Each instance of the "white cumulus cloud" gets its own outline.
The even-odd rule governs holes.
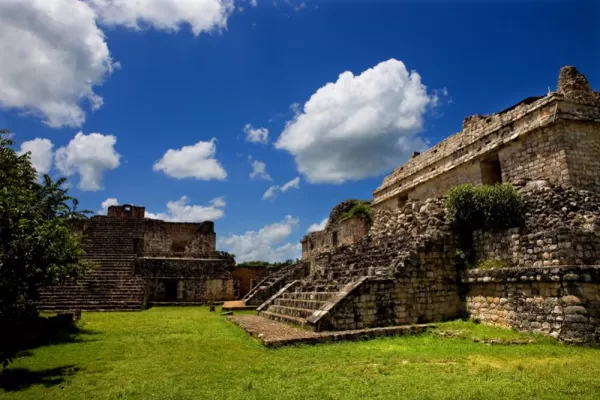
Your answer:
[[[251,173],[250,174],[250,178],[253,179],[260,179],[267,180],[271,181],[272,179],[270,175],[267,171],[266,169],[266,165],[263,161],[255,160],[251,160],[252,167],[253,169]]]
[[[2,60],[0,64],[0,108],[17,110],[40,117],[50,127],[72,126],[77,128],[85,122],[87,110],[96,110],[102,106],[104,99],[94,91],[120,64],[112,59],[104,33],[98,25],[124,26],[133,29],[151,28],[173,32],[178,31],[182,25],[189,25],[196,36],[203,32],[217,32],[226,29],[228,18],[234,10],[233,0],[0,0],[0,45]]]
[[[319,224],[315,223],[310,226],[307,231],[309,233],[317,231],[321,231],[321,230],[325,229],[329,219],[328,218],[324,218]]]
[[[252,261],[266,261],[270,262],[283,261],[287,259],[293,259],[300,258],[301,254],[301,247],[300,243],[294,244],[288,241],[289,236],[293,233],[293,229],[298,225],[299,219],[288,214],[283,220],[266,226],[257,231],[248,231],[240,235],[231,235],[219,239],[217,243],[219,249],[235,254],[237,262]]]
[[[189,146],[185,146],[179,149],[169,149],[153,166],[154,171],[161,171],[171,177],[179,179],[190,178],[201,180],[225,180],[227,176],[226,171],[214,157],[216,152],[216,139],[214,138],[209,141],[200,141],[193,145]]]
[[[300,177],[296,177],[288,182],[281,186],[277,185],[273,185],[268,188],[263,195],[262,199],[265,200],[277,197],[278,192],[285,192],[292,188],[299,189]]]
[[[107,215],[109,207],[115,205],[119,205],[117,198],[108,198],[102,202],[101,205],[101,209],[97,211],[97,214],[102,215]]]
[[[243,129],[243,131],[246,135],[246,141],[256,143],[268,143],[268,138],[269,132],[267,128],[253,128],[251,124],[246,124]]]
[[[96,24],[94,11],[84,2],[76,0],[0,0],[0,47],[1,51],[0,74],[0,108],[20,110],[39,116],[51,127],[70,126],[80,126],[85,120],[85,112],[82,103],[87,103],[90,109],[95,110],[102,105],[103,99],[94,92],[94,87],[100,85],[115,67],[103,33]]]
[[[283,185],[281,188],[281,192],[285,192],[290,189],[292,188],[299,189],[300,177],[296,177]]]
[[[173,201],[169,201],[167,204],[167,211],[162,213],[156,213],[156,214],[146,211],[146,217],[149,218],[172,222],[193,222],[214,221],[222,218],[225,214],[223,208],[227,205],[222,196],[211,200],[207,206],[199,205],[192,205],[188,204],[190,200],[188,196],[182,196],[179,200]]]
[[[28,152],[31,152],[30,158],[33,166],[40,176],[47,173],[51,170],[53,155],[53,148],[54,146],[49,139],[35,138],[35,139],[21,143],[20,150],[17,154],[21,155]]]
[[[277,191],[279,190],[279,186],[277,185],[272,185],[267,189],[263,195],[262,199],[264,200],[276,197]]]
[[[96,191],[102,189],[102,181],[104,172],[117,168],[120,164],[120,155],[115,151],[116,137],[112,135],[105,135],[98,133],[92,133],[88,135],[79,132],[67,145],[58,149],[55,155],[55,161],[56,167],[60,172],[68,177],[79,173],[79,188],[84,191]]]
[[[210,32],[226,28],[228,18],[234,10],[233,0],[86,0],[96,12],[100,21],[107,25],[120,25],[134,29],[141,29],[146,26],[150,26],[156,29],[175,32],[179,30],[182,25],[186,24],[190,26],[194,35],[198,35],[203,32]]]
[[[423,129],[425,112],[432,103],[432,99],[417,72],[409,72],[401,61],[390,59],[356,76],[348,71],[341,73],[336,82],[327,84],[316,91],[286,126],[275,144],[276,148],[286,150],[294,156],[298,170],[312,183],[341,183],[348,180],[356,180],[378,175],[399,165],[408,159],[413,152],[426,149],[426,142],[416,134]]]
[[[210,203],[212,206],[217,208],[221,207],[221,208],[226,206],[226,201],[225,201],[223,196],[221,196],[211,200]]]

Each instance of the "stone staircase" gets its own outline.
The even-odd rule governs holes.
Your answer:
[[[301,280],[295,285],[282,292],[277,294],[257,309],[262,316],[276,321],[294,324],[312,330],[318,328],[311,324],[310,317],[317,318],[316,311],[327,312],[322,308],[328,303],[334,302],[343,297],[343,291],[354,284],[358,284],[367,277],[382,279],[391,279],[394,274],[394,265],[393,260],[401,253],[405,246],[397,240],[379,240],[375,242],[370,239],[366,239],[354,246],[339,247],[334,251],[317,258],[315,262],[317,266],[313,268],[310,275]]]
[[[314,328],[308,323],[308,318],[312,316],[323,307],[326,303],[334,298],[347,285],[339,283],[332,283],[320,280],[312,280],[310,278],[282,292],[264,307],[259,309],[261,315],[272,320],[294,324],[311,330]]]
[[[133,275],[136,257],[133,238],[138,237],[142,225],[136,226],[136,222],[104,217],[95,217],[90,220],[84,231],[83,246],[86,252],[85,259],[93,264],[92,268],[76,282],[66,282],[60,285],[43,288],[40,293],[40,300],[39,309],[46,311],[57,311],[77,309],[82,310],[109,311],[129,311],[140,310],[144,307],[145,283],[143,279]]]
[[[300,263],[278,268],[277,270],[269,275],[259,283],[249,292],[242,299],[247,306],[260,305],[274,294],[280,289],[295,278],[301,277],[303,270],[307,270],[307,265]]]

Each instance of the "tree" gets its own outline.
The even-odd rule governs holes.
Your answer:
[[[0,130],[0,363],[6,366],[19,350],[20,340],[24,332],[38,316],[35,304],[38,299],[39,288],[45,285],[53,285],[70,278],[77,278],[88,265],[80,259],[84,253],[80,244],[80,239],[69,227],[69,223],[74,220],[87,218],[88,211],[77,211],[77,200],[68,195],[68,189],[63,188],[66,181],[63,177],[54,182],[46,173],[38,182],[38,175],[31,162],[29,153],[19,156],[11,147],[13,143],[6,130]]]

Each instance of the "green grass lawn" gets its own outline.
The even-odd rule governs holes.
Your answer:
[[[439,325],[442,330],[459,332],[457,337],[449,338],[430,333],[419,336],[381,339],[368,341],[266,349],[236,326],[204,307],[156,308],[138,313],[85,313],[80,324],[83,331],[73,342],[40,347],[14,362],[0,377],[0,399],[332,399],[600,399],[600,350],[561,345],[548,338],[535,338],[535,343],[524,345],[492,345],[473,342],[472,338],[528,338],[515,332],[459,321]]]

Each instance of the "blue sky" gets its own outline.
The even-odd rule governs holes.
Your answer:
[[[596,89],[600,88],[599,54],[600,36],[600,7],[595,1],[462,1],[268,0],[246,1],[198,0],[195,5],[179,0],[150,0],[144,10],[127,0],[34,0],[27,2],[0,0],[0,48],[7,49],[0,71],[0,126],[15,132],[16,148],[34,151],[40,166],[54,176],[69,175],[73,193],[84,207],[98,212],[106,199],[146,206],[152,216],[175,220],[214,219],[220,248],[237,254],[238,260],[259,259],[278,260],[300,255],[298,243],[311,225],[321,223],[335,204],[348,198],[369,198],[384,176],[416,150],[425,148],[460,130],[464,116],[497,112],[525,98],[555,89],[558,72],[562,65],[576,65]],[[251,178],[254,162],[261,161],[271,180],[259,171]],[[271,186],[274,197],[262,199]]]

